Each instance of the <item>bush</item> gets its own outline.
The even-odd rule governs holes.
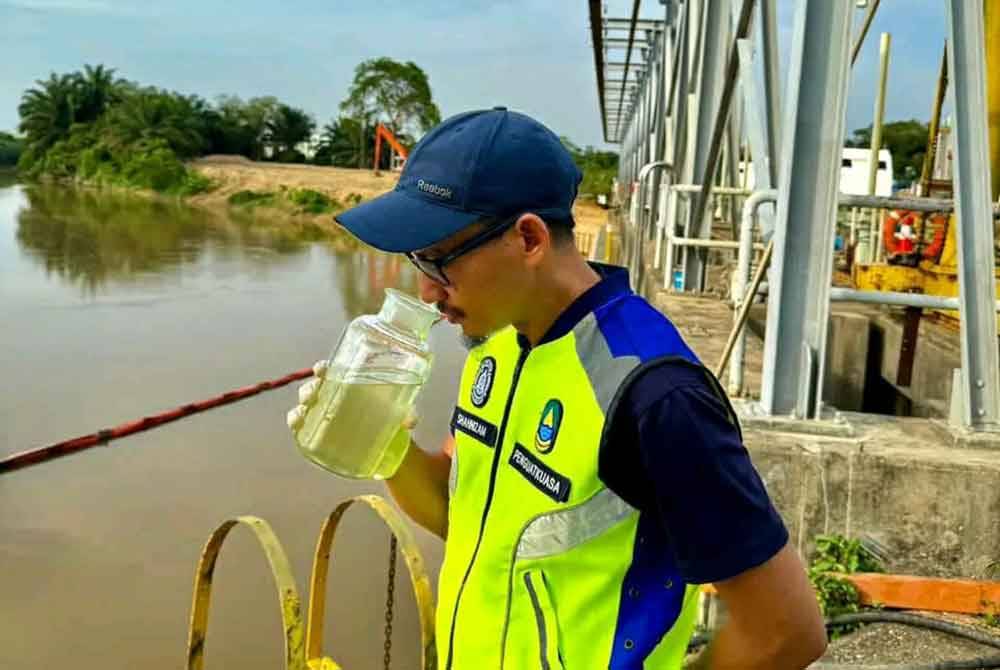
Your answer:
[[[860,596],[855,586],[847,580],[829,573],[851,574],[857,572],[882,572],[883,568],[879,560],[862,546],[861,542],[836,535],[821,535],[816,538],[816,553],[808,571],[808,576],[816,591],[819,604],[824,616],[828,618],[860,611]],[[860,624],[835,627],[830,633],[833,638],[856,629]]]
[[[251,206],[271,204],[275,198],[275,194],[271,192],[258,192],[250,190],[241,190],[230,195],[227,200],[229,205],[238,206]]]
[[[0,132],[0,167],[9,167],[17,165],[24,148],[22,141],[8,133]]]
[[[608,168],[588,166],[583,169],[583,177],[579,189],[581,195],[586,194],[593,195],[606,194],[610,194],[612,188],[613,180],[617,175],[617,167]]]
[[[322,214],[330,212],[336,209],[342,209],[340,203],[317,191],[310,189],[291,189],[287,195],[288,199],[294,204],[299,207],[302,212],[314,214]]]
[[[217,184],[204,175],[191,169],[187,169],[184,180],[178,189],[177,194],[183,197],[209,192],[216,188]]]
[[[178,189],[184,184],[187,174],[185,166],[171,149],[160,141],[155,141],[147,143],[139,142],[134,148],[128,161],[123,165],[122,175],[129,185],[151,189],[158,192],[164,192]]]

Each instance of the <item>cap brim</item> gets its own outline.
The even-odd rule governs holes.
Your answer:
[[[353,235],[369,245],[386,252],[399,253],[416,251],[438,243],[481,218],[479,214],[459,211],[431,203],[419,198],[411,197],[399,191],[394,190],[335,216],[335,220]]]

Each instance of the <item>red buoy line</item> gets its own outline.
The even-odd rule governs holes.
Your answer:
[[[314,375],[312,368],[305,368],[276,379],[241,388],[204,400],[187,404],[156,414],[53,444],[24,451],[0,459],[0,474],[9,472],[105,444],[120,438],[157,427],[191,415],[244,399],[265,391],[273,390]]]

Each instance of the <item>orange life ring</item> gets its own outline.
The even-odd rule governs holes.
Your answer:
[[[934,235],[932,241],[924,247],[922,240],[915,237],[901,239],[896,237],[897,232],[905,225],[909,225],[913,231],[917,229],[921,213],[905,210],[890,210],[885,217],[883,224],[883,243],[887,256],[915,254],[919,248],[921,259],[934,261],[939,257],[943,248],[947,230],[948,220],[946,215],[938,213],[929,216],[927,222],[934,226]]]

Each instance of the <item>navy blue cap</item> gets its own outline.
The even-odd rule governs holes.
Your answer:
[[[558,137],[542,124],[527,116],[499,107],[493,109],[463,113],[449,118],[427,133],[410,153],[396,187],[389,192],[337,215],[336,221],[365,243],[387,252],[409,252],[431,246],[484,217],[504,217],[530,212],[544,218],[569,218],[582,175]]]

